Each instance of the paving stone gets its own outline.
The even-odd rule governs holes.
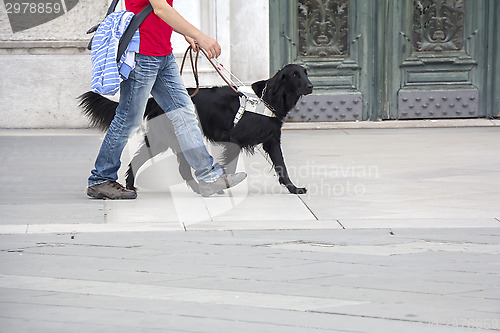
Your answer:
[[[493,218],[432,218],[422,218],[418,219],[412,218],[394,218],[364,219],[339,219],[340,223],[346,228],[388,228],[392,229],[403,228],[456,228],[495,227],[500,227],[500,222]]]

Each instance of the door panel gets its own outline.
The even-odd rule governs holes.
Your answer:
[[[495,30],[498,26],[499,4],[491,0],[375,0],[371,1],[355,0],[275,0],[270,3],[271,72],[274,72],[288,63],[297,63],[307,68],[315,89],[314,94],[303,98],[289,117],[289,121],[336,121],[359,120],[457,118],[493,116],[498,115],[499,95],[497,72],[498,46],[499,35]]]
[[[479,110],[479,93],[482,83],[476,74],[481,71],[478,50],[484,47],[486,26],[479,24],[485,21],[482,17],[486,12],[482,6],[485,2],[480,0],[413,0],[393,3],[396,13],[402,17],[400,30],[396,42],[395,54],[402,54],[401,58],[396,57],[392,60],[397,66],[394,70],[400,74],[401,82],[393,81],[389,93],[394,106],[387,111],[386,118],[400,119],[462,118],[484,116]],[[394,101],[394,92],[397,92],[397,101]]]
[[[275,1],[271,1],[270,11],[271,33],[271,72],[273,73],[288,63],[295,63],[306,67],[311,81],[315,87],[314,95],[304,97],[290,114],[288,120],[295,121],[325,121],[360,120],[368,118],[370,111],[369,103],[371,92],[368,87],[373,77],[373,58],[362,51],[371,48],[374,40],[370,35],[369,24],[359,22],[357,18],[374,10],[374,3],[370,1],[345,0],[323,1],[294,0],[292,1]],[[375,20],[373,15],[366,20]]]

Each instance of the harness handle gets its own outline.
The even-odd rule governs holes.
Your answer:
[[[232,84],[229,81],[221,72],[220,70],[209,57],[205,50],[198,46],[197,46],[195,51],[196,55],[194,62],[193,61],[193,49],[191,45],[189,45],[184,54],[183,59],[181,64],[180,73],[182,75],[183,70],[185,62],[188,53],[189,51],[190,56],[190,60],[196,84],[196,89],[190,97],[194,97],[198,93],[199,89],[198,65],[200,49],[205,56],[209,62],[214,68],[219,75],[229,87],[231,87],[238,95],[239,93],[236,87]]]

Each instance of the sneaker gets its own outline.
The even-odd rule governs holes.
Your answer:
[[[105,181],[107,182],[87,187],[87,195],[92,198],[101,199],[134,199],[138,196],[135,190],[125,189],[122,185],[115,181]]]
[[[235,174],[224,174],[219,177],[216,181],[212,182],[207,182],[201,181],[199,182],[200,192],[202,196],[207,197],[215,193],[219,193],[224,190],[232,187],[238,184],[244,180],[248,175],[244,172],[240,172]]]

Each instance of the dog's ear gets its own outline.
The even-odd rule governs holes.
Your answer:
[[[254,82],[251,86],[254,91],[255,92],[257,96],[261,96],[265,86],[266,86],[267,80],[263,80],[255,82]]]
[[[286,79],[286,75],[283,70],[279,70],[271,79],[268,80],[267,84],[267,88],[269,92],[273,95],[277,95],[283,86],[283,81],[287,80]]]

